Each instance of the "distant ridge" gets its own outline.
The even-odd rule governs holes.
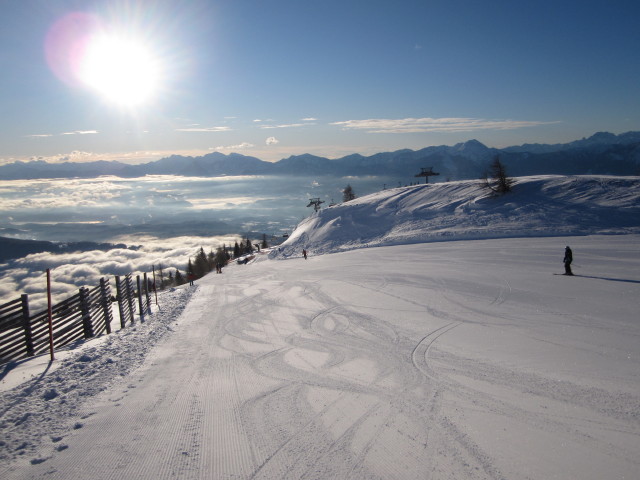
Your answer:
[[[441,173],[439,180],[457,180],[479,178],[495,156],[499,154],[511,175],[567,174],[640,175],[640,132],[629,132],[618,135],[600,131],[590,137],[564,144],[551,145],[527,144],[499,149],[491,148],[474,139],[451,146],[433,146],[414,151],[409,149],[379,153],[366,157],[355,153],[335,160],[308,154],[292,156],[273,163],[237,153],[225,154],[215,152],[199,157],[172,156],[144,164],[131,165],[116,161],[48,163],[43,161],[17,162],[0,166],[0,179],[8,180],[50,178],[92,178],[104,175],[124,177],[138,177],[146,175],[212,176],[259,175],[322,175],[345,176],[377,175],[410,176],[424,167],[432,167]]]

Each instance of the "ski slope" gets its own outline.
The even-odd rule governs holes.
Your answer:
[[[495,196],[477,180],[461,181],[388,189],[319,211],[302,221],[282,247],[281,257],[299,255],[303,248],[319,254],[375,246],[469,239],[640,233],[640,177],[590,176],[562,176],[547,175],[514,178],[513,191],[506,196]]]
[[[6,479],[147,479],[330,479],[624,479],[638,478],[640,463],[640,234],[484,239],[359,248],[323,256],[314,247],[308,260],[295,255],[300,236],[296,234],[271,261],[264,254],[248,265],[229,265],[222,275],[209,274],[195,285],[161,295],[160,310],[135,327],[83,345],[54,367],[2,393],[0,478]],[[560,276],[565,244],[573,247],[575,277]],[[318,239],[323,225],[303,223],[308,240]]]

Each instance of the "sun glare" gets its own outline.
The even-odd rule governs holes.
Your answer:
[[[160,93],[164,74],[163,59],[158,53],[158,46],[138,28],[132,25],[109,25],[96,15],[74,12],[63,17],[52,26],[47,35],[45,46],[47,60],[53,72],[66,83],[73,86],[82,86],[95,92],[107,102],[122,108],[134,108],[156,99]]]
[[[79,72],[79,76],[82,82],[102,95],[106,100],[124,107],[136,106],[147,102],[157,93],[159,78],[158,62],[148,47],[136,39],[110,34],[100,34],[90,40],[84,53],[83,59]]]

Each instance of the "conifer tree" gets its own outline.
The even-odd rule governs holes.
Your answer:
[[[183,285],[185,282],[185,280],[181,273],[178,269],[176,269],[175,274],[175,282],[177,286]]]
[[[263,234],[263,240],[262,238],[261,248],[268,248],[268,246],[266,234]]]
[[[249,254],[253,253],[253,247],[249,238],[246,238],[246,242],[244,248],[244,253]]]
[[[234,258],[239,258],[237,257],[241,256],[241,249],[237,241],[236,241],[234,246],[233,253]]]
[[[186,270],[187,278],[195,276],[195,273],[193,264],[191,258],[189,258],[187,268],[186,266]]]
[[[489,172],[484,174],[483,181],[483,186],[498,194],[504,194],[511,191],[514,181],[507,176],[505,168],[498,156],[496,156],[489,168]]]
[[[352,200],[356,198],[356,196],[350,184],[348,184],[343,191],[343,202],[347,202]]]
[[[216,258],[216,254],[214,254],[213,250],[210,250],[209,254],[207,256],[208,271],[212,271],[214,268],[217,262]]]
[[[223,247],[218,247],[214,259],[214,265],[216,264],[220,264],[224,266],[228,265],[227,264],[227,256],[225,252]]]
[[[165,285],[164,275],[163,272],[163,268],[162,264],[159,264],[158,269],[160,280],[160,289],[164,289]]]
[[[209,272],[207,258],[202,246],[196,256],[193,267],[194,269],[194,273],[197,278],[200,278]]]

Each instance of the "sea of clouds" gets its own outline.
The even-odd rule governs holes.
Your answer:
[[[154,268],[157,274],[162,266],[165,279],[177,269],[184,274],[189,258],[193,258],[202,246],[206,253],[224,244],[232,246],[239,237],[233,235],[208,237],[177,237],[166,239],[146,236],[142,238],[142,246],[136,250],[120,248],[105,251],[95,250],[82,252],[58,254],[46,252],[29,255],[0,265],[0,304],[13,300],[21,294],[28,294],[30,307],[33,313],[46,309],[46,270],[50,268],[53,302],[60,301],[76,293],[80,287],[98,285],[100,278],[108,277],[114,290],[113,276],[123,276],[127,274],[142,275],[147,272],[150,278]]]
[[[284,177],[262,176],[207,177],[153,176],[131,178],[106,176],[90,179],[53,179],[0,181],[0,236],[61,242],[91,241],[124,244],[131,248],[119,248],[106,251],[97,250],[74,253],[38,253],[0,264],[0,304],[12,300],[24,293],[29,295],[31,308],[35,311],[46,307],[46,268],[51,269],[53,300],[61,300],[77,292],[80,287],[97,285],[101,277],[149,272],[161,265],[166,271],[178,269],[184,274],[187,263],[202,247],[206,253],[224,244],[231,246],[243,236],[259,241],[264,233],[271,244],[277,242],[313,211],[307,206],[310,198],[320,198],[328,204],[341,201],[343,188],[350,183],[358,196],[376,191],[396,180],[376,177],[342,178],[332,177]]]

